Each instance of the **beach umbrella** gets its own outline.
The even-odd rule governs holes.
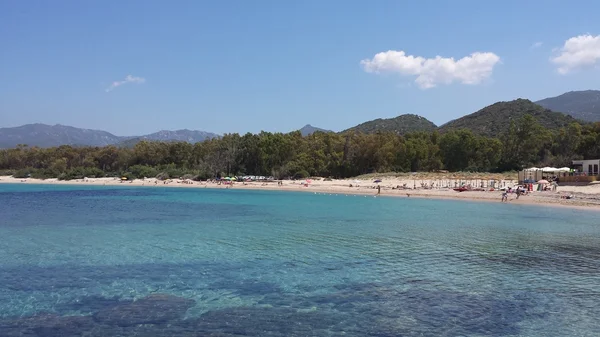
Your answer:
[[[536,182],[539,184],[546,184],[550,183],[546,180],[540,180]]]
[[[231,180],[235,181],[238,179],[235,177],[231,177]]]
[[[123,180],[127,180],[129,178],[125,177],[120,178]]]
[[[373,182],[375,183],[379,183],[383,181],[381,179],[377,179]]]

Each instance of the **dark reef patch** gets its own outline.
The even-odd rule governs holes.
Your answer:
[[[73,336],[285,336],[370,336],[479,335],[496,336],[515,335],[520,333],[519,323],[527,319],[548,319],[546,311],[540,309],[536,294],[526,293],[515,294],[506,299],[498,299],[490,296],[448,291],[398,290],[390,285],[373,283],[339,284],[335,293],[307,296],[286,294],[268,284],[258,282],[245,284],[241,282],[228,285],[243,290],[246,286],[270,291],[259,304],[252,306],[234,307],[212,310],[194,318],[185,318],[186,311],[195,305],[195,301],[167,294],[154,294],[135,301],[127,301],[90,297],[75,305],[99,309],[90,316],[60,316],[49,314],[40,314],[31,317],[0,320],[0,336],[30,336],[34,337]]]

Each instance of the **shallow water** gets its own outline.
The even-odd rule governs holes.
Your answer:
[[[0,336],[134,336],[241,335],[266,336],[600,336],[600,212],[495,203],[334,195],[284,192],[195,189],[27,185],[0,185]]]

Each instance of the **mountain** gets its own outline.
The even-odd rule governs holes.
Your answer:
[[[139,137],[144,140],[159,141],[181,141],[193,143],[204,141],[204,140],[218,137],[218,135],[214,133],[207,132],[194,130],[183,129],[181,130],[171,131],[165,130]]]
[[[554,111],[562,112],[580,120],[591,122],[600,122],[600,90],[587,90],[585,91],[571,91],[555,97],[548,98],[535,102],[537,104]]]
[[[116,136],[106,131],[85,129],[59,125],[29,124],[23,126],[8,128],[0,128],[0,148],[9,148],[14,147],[19,144],[26,144],[30,146],[49,147],[64,145],[87,146],[102,146],[120,144],[126,142],[128,144],[134,144],[141,140],[166,141],[185,141],[193,143],[210,138],[218,137],[218,135],[209,132],[190,130],[165,131],[165,130],[142,136],[128,136],[124,137]]]
[[[495,103],[476,112],[451,121],[439,127],[440,132],[458,129],[468,129],[477,134],[484,135],[490,137],[497,137],[502,133],[509,128],[511,118],[516,121],[522,116],[526,114],[530,114],[544,127],[550,129],[556,129],[577,121],[572,117],[559,112],[554,112],[532,102],[526,99],[519,99],[511,101]]]
[[[391,132],[401,135],[412,132],[425,131],[434,131],[437,127],[435,124],[423,117],[413,114],[405,114],[394,118],[386,119],[377,119],[363,123],[343,131],[341,132],[356,131],[368,134],[378,132],[378,131]]]
[[[307,136],[312,134],[315,132],[323,132],[327,133],[332,132],[332,131],[315,127],[309,124],[305,125],[305,126],[298,130],[299,131],[301,132],[302,136]]]
[[[84,129],[61,125],[28,124],[23,126],[8,128],[0,128],[0,148],[14,147],[19,144],[26,144],[31,146],[50,147],[64,145],[79,145],[102,146],[113,144],[119,142],[122,138],[107,132],[98,130]]]

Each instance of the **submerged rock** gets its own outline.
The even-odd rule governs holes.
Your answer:
[[[119,304],[113,307],[99,311],[92,316],[96,322],[109,325],[128,326],[143,324],[158,324],[182,318],[185,314],[187,310],[195,304],[194,300],[187,299],[166,294],[154,294],[133,302],[123,304]]]
[[[0,321],[0,336],[4,337],[29,336],[60,337],[71,336],[81,336],[83,331],[91,331],[95,323],[90,316],[67,316],[63,317],[52,314],[41,314],[35,316],[4,321]]]

